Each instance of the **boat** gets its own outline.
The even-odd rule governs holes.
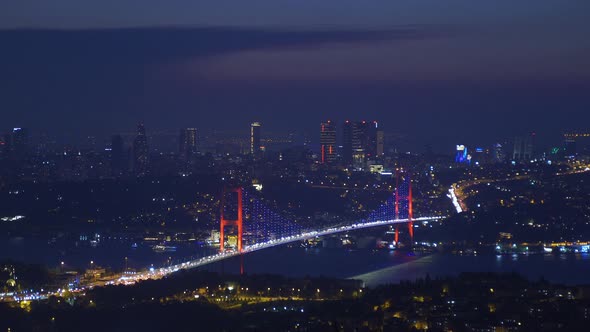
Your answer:
[[[177,249],[177,247],[175,246],[166,245],[162,244],[159,244],[152,247],[152,249],[156,252],[175,252]]]

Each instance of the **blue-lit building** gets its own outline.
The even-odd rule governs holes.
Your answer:
[[[464,145],[456,145],[456,149],[455,162],[459,164],[470,164],[471,160],[471,156],[468,152],[468,148]]]

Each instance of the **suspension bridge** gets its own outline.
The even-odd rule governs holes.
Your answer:
[[[200,258],[165,267],[154,269],[132,276],[124,276],[112,283],[132,283],[138,280],[145,279],[159,278],[183,269],[190,269],[195,268],[244,254],[290,243],[345,232],[368,228],[390,225],[395,225],[395,233],[394,240],[397,245],[400,241],[400,227],[407,227],[407,235],[410,247],[413,242],[414,232],[413,222],[419,222],[436,220],[442,218],[437,216],[426,216],[414,217],[413,207],[412,184],[410,177],[398,175],[396,179],[396,188],[392,195],[382,204],[365,218],[354,222],[347,222],[321,227],[306,227],[278,212],[254,194],[240,187],[225,189],[220,201],[220,229],[219,252],[213,255]],[[232,228],[235,239],[231,246],[226,238],[227,228]]]
[[[443,218],[438,216],[424,216],[414,217],[412,189],[412,183],[409,176],[403,176],[397,175],[395,190],[384,203],[364,218],[353,222],[345,221],[335,224],[318,227],[305,226],[287,217],[272,207],[256,195],[240,187],[225,189],[220,201],[220,227],[219,252],[209,256],[189,260],[166,267],[156,268],[151,268],[146,271],[131,275],[125,274],[114,276],[109,280],[84,285],[72,290],[72,293],[83,293],[86,289],[98,286],[119,284],[124,285],[133,284],[142,280],[161,278],[184,269],[192,269],[240,255],[291,243],[334,234],[362,229],[391,225],[395,226],[395,235],[394,240],[397,245],[400,241],[400,227],[407,227],[406,239],[411,247],[413,241],[414,231],[413,222],[419,222],[437,220]],[[16,294],[10,299],[17,300],[36,300],[45,299],[53,295],[61,296],[65,289],[60,289],[56,291],[37,292],[29,294]],[[226,239],[226,228],[233,228],[235,239],[234,244]]]

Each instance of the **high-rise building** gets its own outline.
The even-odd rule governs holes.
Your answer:
[[[468,149],[465,145],[461,144],[457,144],[456,147],[455,162],[461,164],[465,163],[466,164],[470,163],[471,159],[471,157],[468,153]]]
[[[123,139],[121,135],[113,135],[111,139],[111,170],[113,176],[120,176],[127,172],[127,166],[126,157],[127,155],[124,148],[124,143]]]
[[[342,153],[344,162],[349,164],[353,162],[355,154],[357,154],[361,148],[360,133],[358,123],[347,120],[344,124],[343,129],[343,148]]]
[[[321,163],[326,164],[332,164],[336,159],[336,127],[332,122],[328,120],[329,121],[321,123],[320,140],[320,145]]]
[[[493,162],[497,163],[501,163],[505,161],[506,160],[506,156],[502,144],[498,143],[497,143],[493,145],[492,156],[492,158]]]
[[[343,134],[343,158],[345,162],[358,164],[362,163],[367,159],[374,158],[378,156],[377,150],[379,145],[377,133],[378,131],[378,125],[377,121],[368,122],[368,121],[353,122],[348,120],[344,123]]]
[[[533,146],[534,142],[533,141],[535,134],[531,133],[533,134],[521,137],[516,137],[514,141],[513,154],[513,160],[518,161],[530,161],[533,157]]]
[[[369,122],[363,121],[363,140],[364,142],[363,147],[365,154],[365,159],[374,159],[379,156],[377,156],[377,149],[378,145],[377,138],[378,126],[378,122],[376,121]]]
[[[568,157],[572,157],[577,155],[582,154],[586,156],[590,155],[590,133],[586,132],[580,132],[576,133],[564,133],[563,152],[563,156]]]
[[[475,147],[471,152],[472,160],[470,161],[476,165],[482,165],[490,162],[490,153],[489,149],[485,149],[482,147]]]
[[[258,122],[254,122],[251,124],[250,131],[250,151],[251,155],[255,158],[259,158],[261,153],[261,124]]]
[[[352,121],[346,120],[343,126],[342,133],[342,158],[345,163],[351,163],[352,161],[353,138],[353,132],[354,130]]]
[[[14,128],[11,137],[11,141],[10,146],[11,154],[14,158],[18,159],[22,159],[27,155],[28,151],[28,131],[23,128]]]
[[[148,170],[149,160],[149,152],[147,138],[143,124],[138,124],[137,131],[137,135],[133,143],[133,169],[135,174],[140,176],[147,174]]]
[[[179,142],[179,152],[180,158],[186,161],[190,160],[193,155],[197,153],[197,132],[196,128],[184,128],[186,129],[181,129],[180,133]]]
[[[384,133],[382,130],[378,130],[376,133],[376,142],[377,146],[376,149],[377,157],[382,157],[384,154]]]
[[[577,145],[576,138],[574,137],[565,137],[564,142],[564,152],[566,157],[576,156],[577,152]]]

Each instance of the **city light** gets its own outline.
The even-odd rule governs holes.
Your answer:
[[[455,193],[455,189],[456,188],[452,187],[449,189],[449,193],[448,197],[451,198],[452,203],[458,213],[459,213],[463,212],[462,208]]]

